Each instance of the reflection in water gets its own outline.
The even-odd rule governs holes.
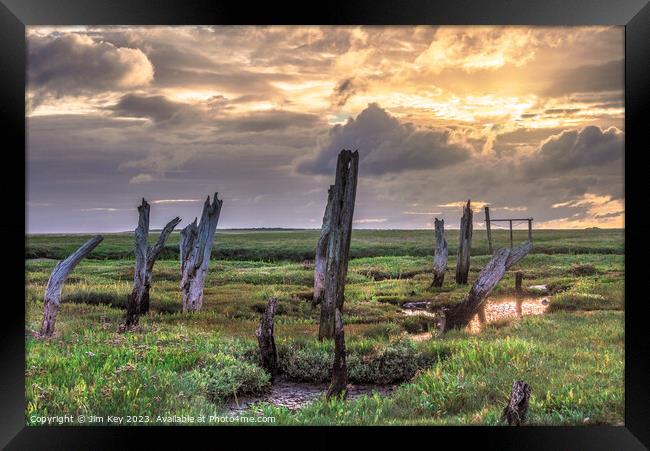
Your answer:
[[[502,319],[509,318],[519,317],[527,315],[536,315],[545,313],[548,307],[547,303],[543,303],[544,298],[528,298],[506,297],[504,298],[498,298],[494,300],[487,300],[483,307],[483,311],[478,314],[473,318],[468,327],[470,331],[475,333],[480,331],[482,325],[491,323]]]
[[[256,403],[265,402],[292,410],[296,410],[301,408],[323,395],[327,390],[329,384],[321,383],[312,383],[294,382],[282,380],[278,380],[271,387],[270,391],[264,395],[243,397],[231,401],[228,406],[228,414],[233,415],[237,415],[250,408]],[[377,393],[383,396],[389,396],[397,385],[390,384],[388,385],[356,384],[348,386],[348,394],[347,399],[353,399],[363,395],[370,395]]]

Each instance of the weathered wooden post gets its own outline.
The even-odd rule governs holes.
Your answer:
[[[334,362],[332,372],[332,379],[326,395],[327,400],[328,399],[339,396],[342,394],[344,399],[347,395],[347,376],[346,355],[342,315],[341,310],[337,307],[335,310],[335,333],[334,337],[335,345],[335,351]]]
[[[321,303],[321,313],[319,329],[319,340],[333,338],[335,333],[335,313],[336,309],[343,311],[344,291],[347,272],[351,233],[356,191],[359,155],[358,151],[342,150],[338,156],[335,183],[333,190],[330,216],[329,239],[327,249],[325,288]]]
[[[79,262],[84,258],[98,245],[102,242],[103,238],[100,234],[93,237],[80,247],[72,254],[64,260],[57,263],[51,274],[46,287],[44,298],[44,311],[40,335],[42,337],[51,337],[54,331],[56,320],[60,306],[61,294],[62,288],[67,278]]]
[[[502,416],[502,420],[506,420],[509,425],[514,425],[518,426],[525,423],[529,406],[529,402],[532,388],[529,384],[522,380],[519,380],[513,383],[511,394],[508,403],[504,409]]]
[[[276,347],[274,339],[274,317],[277,307],[277,298],[270,298],[259,326],[256,331],[259,346],[262,365],[270,374],[272,380],[278,372],[278,360]]]
[[[522,294],[522,290],[523,272],[518,270],[515,274],[515,290],[518,296]]]
[[[211,255],[212,245],[223,201],[218,199],[218,193],[215,193],[212,204],[209,195],[205,201],[200,221],[197,227],[197,219],[182,230],[180,243],[181,277],[180,286],[182,293],[183,312],[196,311],[201,309],[203,301],[203,293],[204,283]]]
[[[440,287],[443,285],[447,262],[448,252],[448,246],[444,236],[444,220],[440,220],[437,218],[434,219],[436,244],[434,254],[434,263],[433,267],[434,277],[431,287]]]
[[[466,205],[463,209],[463,214],[461,220],[459,234],[459,245],[457,258],[456,275],[456,284],[467,284],[468,276],[470,265],[470,255],[473,224],[473,213],[470,204],[470,200],[468,200]]]
[[[512,220],[509,220],[509,228],[510,244],[510,248],[513,248],[513,227]]]
[[[330,185],[328,192],[328,198],[326,206],[320,235],[315,254],[314,291],[312,305],[316,306],[322,301],[322,297],[325,289],[325,284],[327,261],[327,252],[329,240],[330,227],[331,227],[330,221],[334,189],[334,185]]]
[[[175,227],[182,219],[176,217],[166,224],[153,248],[148,245],[148,240],[150,209],[149,203],[143,198],[142,203],[138,208],[139,216],[138,226],[135,231],[134,236],[134,251],[136,260],[135,264],[134,281],[133,289],[131,294],[127,300],[127,309],[125,323],[128,327],[138,325],[140,314],[146,314],[149,310],[149,294],[152,282],[153,267],[158,257],[164,248],[165,242]]]
[[[485,221],[487,234],[488,246],[488,250],[490,254],[493,254],[493,248],[491,230],[491,226],[489,208],[488,206],[485,206]]]
[[[528,239],[531,243],[532,241],[532,222],[533,218],[529,218],[528,221]]]
[[[498,249],[488,264],[482,270],[467,296],[463,301],[446,311],[441,326],[442,332],[446,332],[452,329],[465,327],[478,312],[481,307],[490,293],[496,285],[503,277],[506,271],[520,260],[532,250],[532,243],[527,242],[518,247],[513,249],[505,248]]]

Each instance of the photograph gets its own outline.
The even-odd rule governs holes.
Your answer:
[[[29,427],[64,426],[626,426],[625,230],[626,34],[624,25],[26,25],[25,79],[24,424]]]

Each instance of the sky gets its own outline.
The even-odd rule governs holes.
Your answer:
[[[471,198],[475,213],[475,228],[483,227],[483,206],[489,205],[492,218],[534,217],[534,228],[621,228],[624,224],[624,27],[516,27],[456,26],[342,27],[320,26],[91,27],[27,27],[28,57],[26,99],[27,129],[27,233],[115,232],[135,229],[141,197],[151,202],[151,227],[158,228],[177,215],[183,219],[179,229],[199,216],[206,197],[217,192],[224,201],[218,228],[279,227],[320,228],[339,150],[359,150],[360,165],[353,227],[390,229],[433,228],[434,216],[445,220],[446,227],[458,228],[462,204]]]

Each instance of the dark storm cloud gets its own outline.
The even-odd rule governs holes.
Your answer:
[[[107,108],[112,111],[118,116],[149,118],[156,122],[165,121],[170,119],[175,115],[189,107],[190,106],[177,102],[171,101],[161,95],[150,96],[131,94],[127,94],[120,98],[116,105]]]
[[[606,170],[609,164],[618,163],[622,161],[624,149],[624,133],[613,127],[603,130],[596,126],[588,126],[580,130],[568,130],[550,138],[542,144],[538,152],[525,163],[525,170],[527,174],[537,176],[549,174],[567,173],[574,170],[583,169],[591,170],[595,167],[601,170]],[[621,172],[620,164],[616,164],[614,170]]]
[[[98,91],[117,90],[145,85],[150,82],[153,76],[153,67],[144,53],[139,49],[117,47],[111,43],[94,41],[91,37],[75,34],[43,37],[33,36],[28,39],[28,82],[30,91],[37,95],[52,95],[56,97],[84,94]]]
[[[555,128],[520,128],[513,131],[498,134],[492,145],[493,151],[499,156],[508,155],[518,151],[521,147],[537,147],[540,142],[563,131],[563,129]]]
[[[225,119],[219,122],[219,129],[223,131],[248,132],[280,131],[288,129],[292,127],[301,128],[310,128],[318,125],[323,121],[319,115],[308,113],[302,113],[279,110],[271,110],[267,111],[260,111],[251,113],[231,119]]]
[[[542,92],[545,96],[560,96],[573,93],[607,91],[622,91],[624,86],[624,60],[615,60],[602,64],[586,65],[560,72],[554,76],[553,80],[550,86]]]
[[[419,129],[410,123],[403,123],[398,119],[390,115],[376,104],[371,104],[356,117],[356,119],[349,119],[345,125],[336,125],[329,131],[325,144],[320,147],[313,159],[302,161],[298,166],[298,172],[318,174],[330,174],[335,167],[337,156],[341,149],[358,149],[364,174],[378,175],[416,169],[435,169],[455,164],[468,158],[470,153],[466,148],[450,142],[450,133],[446,130]]]
[[[334,89],[332,96],[332,100],[334,105],[338,107],[343,107],[351,97],[361,91],[364,87],[364,83],[356,78],[347,78],[340,81]]]

